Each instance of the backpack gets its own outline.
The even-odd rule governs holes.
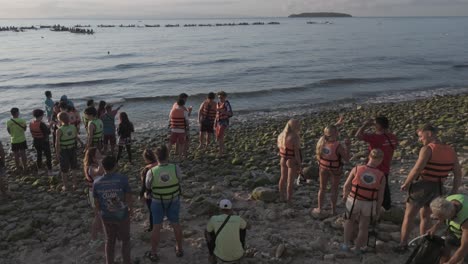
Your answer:
[[[409,258],[406,262],[406,264],[420,264],[439,263],[442,252],[445,246],[445,240],[438,236],[432,235],[434,236],[425,235],[420,243],[413,251]]]

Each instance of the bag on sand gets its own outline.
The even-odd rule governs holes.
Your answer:
[[[421,242],[419,244],[413,251],[406,263],[407,264],[420,264],[439,263],[441,255],[445,245],[444,239],[438,236],[427,236],[429,235],[423,237]]]

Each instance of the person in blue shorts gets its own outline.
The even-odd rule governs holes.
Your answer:
[[[151,242],[152,250],[146,253],[146,255],[150,260],[155,262],[159,260],[157,252],[160,238],[160,231],[165,215],[173,227],[176,241],[175,251],[177,257],[183,257],[182,240],[182,229],[179,222],[180,202],[180,187],[181,173],[180,169],[177,165],[168,163],[169,150],[164,144],[156,149],[156,156],[158,165],[150,169],[146,176],[146,187],[149,191],[152,198],[151,207],[151,211],[153,218],[153,226]]]

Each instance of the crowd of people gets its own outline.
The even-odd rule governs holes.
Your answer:
[[[119,112],[122,106],[114,109],[112,104],[100,100],[97,109],[93,100],[89,100],[82,116],[76,109],[73,103],[64,94],[58,102],[53,102],[51,91],[46,91],[45,110],[34,109],[29,127],[37,155],[36,166],[40,171],[43,167],[41,158],[45,155],[47,175],[52,176],[52,152],[59,164],[64,192],[76,189],[80,177],[74,174],[78,169],[78,144],[84,148],[83,171],[84,179],[88,187],[88,200],[95,213],[91,228],[91,241],[96,244],[99,240],[99,233],[104,232],[106,263],[113,263],[116,238],[122,240],[122,255],[124,263],[131,263],[130,248],[130,218],[132,214],[133,202],[128,177],[118,173],[118,163],[126,149],[129,162],[133,163],[131,146],[134,126],[125,112]],[[434,235],[445,222],[449,224],[450,239],[446,239],[447,245],[441,263],[460,263],[468,251],[468,197],[457,192],[461,184],[461,170],[456,153],[452,147],[441,142],[437,136],[437,129],[429,123],[417,130],[419,141],[423,144],[417,161],[401,187],[401,191],[409,191],[401,233],[401,242],[394,250],[399,253],[408,251],[408,240],[416,214],[420,212],[420,234]],[[340,250],[361,254],[366,251],[370,224],[378,220],[383,210],[389,210],[392,206],[389,184],[389,174],[393,154],[399,144],[396,136],[390,130],[390,122],[384,115],[363,123],[354,136],[369,144],[369,155],[366,163],[352,167],[343,187],[342,199],[346,209],[343,243]],[[176,240],[175,253],[178,258],[184,256],[182,228],[179,220],[182,173],[179,166],[169,161],[171,149],[175,144],[175,156],[180,160],[186,159],[189,148],[189,119],[193,107],[186,107],[188,94],[181,94],[169,111],[169,124],[168,143],[159,146],[154,150],[148,148],[143,151],[144,164],[140,174],[141,188],[138,199],[146,203],[150,217],[148,230],[151,234],[151,250],[144,255],[156,263],[159,259],[158,248],[163,220],[167,218],[171,224]],[[344,129],[344,117],[340,116],[337,122],[324,128],[322,137],[316,143],[315,156],[318,163],[320,184],[317,207],[311,210],[312,217],[328,214],[325,199],[328,185],[330,181],[330,202],[331,216],[337,213],[338,192],[343,174],[343,165],[350,162],[350,139],[340,140],[340,130]],[[211,263],[222,262],[236,262],[244,256],[247,223],[233,212],[231,201],[224,199],[219,202],[220,214],[212,217],[207,225],[205,236]],[[301,122],[296,119],[290,119],[278,137],[277,144],[279,150],[281,174],[278,186],[281,201],[289,203],[293,200],[293,188],[296,178],[302,177]],[[217,92],[218,102],[215,93],[209,93],[198,110],[199,138],[199,149],[206,149],[215,135],[220,156],[225,154],[224,139],[233,111],[225,92]],[[25,133],[29,124],[20,115],[19,108],[11,108],[11,116],[6,125],[11,138],[11,148],[18,174],[28,171],[26,151],[27,145]],[[3,195],[8,195],[5,180],[5,154],[2,145],[0,151],[0,190]],[[453,186],[449,196],[444,198],[444,184],[449,174],[453,172]],[[82,122],[86,131],[86,140],[82,142],[79,135]],[[431,227],[431,212],[438,220],[437,224]],[[116,144],[119,150],[115,156]],[[120,122],[116,126],[117,115]],[[370,125],[375,128],[369,132]]]

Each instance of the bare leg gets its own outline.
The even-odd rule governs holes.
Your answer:
[[[328,182],[328,171],[327,171],[320,169],[319,175],[320,181],[320,187],[318,193],[318,207],[314,209],[315,212],[320,213],[322,212],[324,201],[326,190]]]
[[[162,226],[161,224],[157,224],[153,225],[152,235],[151,238],[151,242],[152,254],[157,254],[158,247],[160,238],[160,230]]]
[[[336,213],[336,207],[338,194],[338,190],[340,181],[341,172],[335,172],[337,173],[330,172],[331,178],[331,202],[332,214],[335,215]]]
[[[102,233],[102,223],[101,218],[99,215],[99,214],[96,209],[94,212],[95,215],[92,223],[91,230],[91,240],[95,240],[97,239],[97,235],[98,233]]]
[[[400,245],[407,245],[408,243],[408,237],[413,227],[413,223],[416,216],[420,208],[416,206],[411,203],[406,203],[406,208],[404,218],[401,229],[401,234]]]
[[[287,201],[291,201],[292,196],[293,192],[294,180],[297,176],[298,169],[295,162],[295,161],[291,160],[291,159],[286,162],[288,169],[287,188],[287,195],[286,197]]]
[[[370,221],[370,217],[364,216],[361,215],[359,221],[359,228],[358,235],[356,239],[355,247],[359,250],[360,249],[367,243],[368,237],[368,229]]]
[[[349,247],[351,244],[352,239],[353,241],[354,231],[354,224],[356,220],[356,214],[352,214],[349,219],[345,220],[344,225],[344,244]]]
[[[199,135],[199,144],[198,149],[201,149],[203,144],[204,144],[204,140],[205,132],[200,132]]]
[[[285,188],[288,175],[288,168],[286,164],[286,160],[283,158],[280,159],[280,164],[281,176],[279,182],[278,189],[279,187],[280,200],[285,200],[286,198]]]
[[[181,251],[182,249],[182,245],[183,235],[182,228],[180,224],[172,224],[176,241],[176,250]]]
[[[19,151],[15,151],[13,152],[14,156],[15,164],[18,171],[20,168],[20,156]]]
[[[426,206],[425,206],[420,209],[420,235],[422,235],[426,234],[427,230],[432,226],[431,223],[430,216],[432,212],[431,211],[430,207]]]
[[[68,183],[68,178],[67,174],[70,172],[66,172],[62,171],[61,173],[63,184],[63,188],[61,188],[65,191],[69,188]]]
[[[211,134],[207,132],[206,133],[206,142],[205,149],[208,148],[208,147],[211,142]]]
[[[26,170],[28,168],[27,165],[27,159],[26,152],[23,148],[23,150],[20,150],[20,154],[22,162],[23,169]]]

